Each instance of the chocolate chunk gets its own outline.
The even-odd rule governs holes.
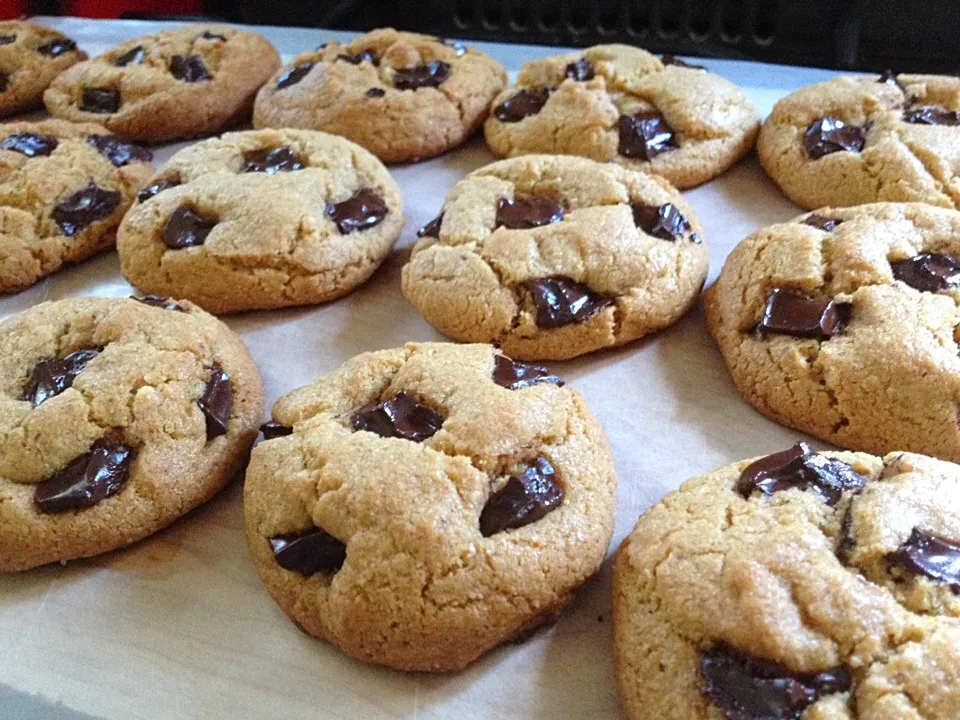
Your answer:
[[[564,386],[564,381],[557,376],[552,374],[547,368],[542,366],[517,362],[501,354],[495,354],[494,359],[494,366],[492,378],[497,385],[512,390],[518,390],[542,383],[551,383],[560,386]]]
[[[197,55],[187,56],[175,55],[171,58],[170,65],[170,71],[173,76],[179,80],[190,83],[205,81],[211,79],[211,77],[201,57]]]
[[[769,496],[780,491],[797,488],[803,491],[811,490],[818,494],[828,505],[833,506],[840,500],[844,491],[858,491],[868,481],[848,464],[814,453],[806,443],[801,442],[791,448],[754,461],[740,473],[735,489],[742,497],[747,498],[757,491]]]
[[[504,226],[510,229],[529,229],[546,225],[561,221],[564,216],[564,210],[562,206],[545,198],[532,197],[534,198],[518,198],[513,200],[499,199],[496,215],[496,227]]]
[[[68,52],[74,51],[78,48],[76,44],[73,40],[66,38],[52,40],[36,48],[36,52],[52,57],[57,57]]]
[[[450,78],[452,69],[448,63],[437,60],[408,69],[395,69],[394,74],[394,86],[400,90],[414,90],[424,87],[437,87]]]
[[[923,576],[940,583],[948,585],[955,592],[960,593],[960,543],[934,535],[918,528],[914,528],[909,538],[895,551],[887,555],[888,563],[913,575]]]
[[[3,71],[0,71],[0,92],[7,90],[9,85],[9,74]]]
[[[166,222],[163,228],[162,237],[164,244],[171,249],[179,249],[202,245],[216,224],[216,220],[204,218],[191,208],[181,205],[175,209]]]
[[[878,80],[878,83],[883,84],[892,84],[899,88],[902,92],[906,93],[906,89],[899,81],[896,74],[890,69],[886,69],[881,75]]]
[[[118,57],[114,62],[114,65],[120,67],[125,67],[131,64],[141,64],[144,60],[146,56],[146,50],[141,46],[137,46]]]
[[[592,291],[587,285],[562,276],[555,276],[525,281],[523,285],[532,296],[536,311],[536,322],[539,327],[549,329],[586,321],[611,303],[610,299]]]
[[[577,61],[567,64],[565,70],[565,77],[577,81],[587,81],[595,78],[595,69],[592,63],[585,58],[581,57]]]
[[[494,116],[500,121],[508,123],[518,122],[527,117],[539,113],[542,108],[550,97],[551,90],[547,88],[534,88],[521,90],[496,107],[493,112]]]
[[[439,238],[444,213],[442,210],[441,213],[417,231],[417,237],[430,237]]]
[[[268,539],[276,562],[283,568],[300,573],[307,576],[320,572],[332,573],[338,571],[344,564],[346,557],[346,547],[343,543],[319,528],[315,528],[304,532],[281,535]]]
[[[208,30],[202,33],[200,37],[203,39],[215,41],[221,41],[226,42],[227,38],[221,34],[213,33]]]
[[[699,65],[691,64],[672,54],[667,53],[662,55],[660,59],[663,65],[671,65],[691,69],[702,70],[706,70],[706,67]]]
[[[103,350],[99,348],[77,350],[61,358],[53,358],[41,361],[34,368],[28,388],[24,399],[30,401],[33,407],[37,407],[47,400],[60,394],[72,385],[76,377],[81,373],[88,363]]]
[[[247,152],[244,155],[244,172],[263,172],[271,175],[280,172],[289,172],[303,169],[305,165],[301,158],[297,156],[290,147],[277,147]]]
[[[120,92],[116,90],[101,88],[93,88],[85,87],[82,92],[80,109],[89,112],[101,114],[109,114],[117,112],[121,105],[121,99]]]
[[[283,89],[299,83],[315,66],[315,62],[309,62],[295,66],[281,75],[276,84],[276,89]]]
[[[122,200],[122,192],[104,189],[92,183],[87,187],[63,199],[52,211],[52,217],[64,235],[73,236],[94,222],[106,218],[118,207]]]
[[[210,378],[207,383],[203,394],[198,401],[198,405],[205,415],[207,438],[209,440],[227,433],[228,425],[232,409],[232,384],[229,376],[217,364],[211,368]]]
[[[20,132],[9,135],[0,142],[0,148],[18,152],[28,157],[49,156],[58,146],[58,140],[54,137],[31,132]]]
[[[519,528],[539,520],[558,507],[563,500],[564,492],[557,480],[555,469],[546,457],[539,456],[521,474],[510,477],[504,486],[490,497],[482,510],[479,521],[481,533],[485,538],[509,529]]]
[[[429,438],[441,429],[443,420],[438,414],[428,407],[420,403],[405,391],[401,391],[390,400],[379,403],[371,403],[357,410],[351,417],[353,429],[357,431],[369,431],[388,438],[394,437],[416,442],[421,442]]]
[[[807,153],[812,159],[818,159],[826,155],[840,151],[860,152],[864,147],[866,132],[864,127],[849,125],[838,119],[831,117],[825,117],[814,121],[808,128],[804,135],[804,146]]]
[[[933,293],[960,288],[960,263],[952,257],[946,255],[931,253],[921,253],[910,258],[890,263],[894,278],[922,292],[929,292]]]
[[[913,107],[906,110],[904,114],[904,121],[913,124],[934,125],[955,126],[960,125],[960,111],[952,111],[940,106],[925,106],[921,107]]]
[[[365,94],[367,97],[376,98],[380,98],[385,96],[386,92],[383,88],[372,87],[367,90]]]
[[[703,653],[700,659],[701,692],[730,720],[799,720],[806,709],[824,695],[846,692],[851,686],[851,676],[843,667],[820,673],[795,673],[780,664],[749,658],[723,644]]]
[[[652,111],[648,111],[629,116],[624,115],[619,117],[619,138],[618,153],[624,157],[637,158],[649,161],[661,153],[677,149],[679,146],[676,141],[673,130],[659,113]]]
[[[181,184],[180,182],[170,179],[162,179],[146,187],[138,192],[137,196],[138,202],[144,202],[152,198],[161,192]]]
[[[326,214],[337,226],[341,234],[349,234],[355,231],[362,231],[378,225],[388,213],[388,207],[382,198],[369,189],[361,189],[348,199],[339,203],[328,204],[326,208]]]
[[[138,145],[127,143],[115,135],[90,135],[87,142],[117,167],[121,167],[132,161],[150,162],[153,158],[153,153],[145,148]]]
[[[131,296],[131,299],[146,305],[159,308],[164,310],[171,311],[186,312],[176,301],[166,296],[154,295],[147,295],[142,297]]]
[[[850,318],[852,308],[850,304],[837,302],[831,299],[818,300],[798,291],[778,288],[772,291],[765,306],[763,316],[756,329],[761,336],[769,334],[784,334],[796,337],[826,340],[843,331]]]
[[[15,42],[17,38],[16,34],[11,34],[7,35],[0,35],[0,45],[4,45],[11,44]]]
[[[34,501],[41,513],[57,513],[90,507],[117,493],[127,481],[131,464],[136,456],[132,448],[116,443],[100,440],[93,445],[89,452],[77,458],[52,477],[37,484],[35,488]]]
[[[354,55],[346,54],[339,54],[336,59],[355,65],[359,65],[365,61],[369,62],[375,66],[379,65],[379,58],[371,51],[363,51]]]
[[[293,428],[272,421],[268,421],[260,426],[260,430],[265,440],[270,440],[291,435],[293,432]]]
[[[820,229],[826,232],[830,232],[843,222],[843,219],[831,219],[817,213],[812,213],[803,219],[802,223],[806,225]]]
[[[671,202],[660,206],[649,206],[634,202],[631,206],[635,224],[647,234],[666,240],[675,241],[684,235],[690,228],[689,222]]]

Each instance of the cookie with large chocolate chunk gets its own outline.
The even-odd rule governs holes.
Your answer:
[[[344,138],[308,130],[263,130],[230,133],[192,145],[175,154],[147,186],[119,229],[118,244],[123,275],[144,293],[188,298],[215,314],[325,302],[340,297],[367,280],[390,251],[405,223],[399,188],[376,157]]]
[[[845,206],[883,201],[918,202],[960,209],[960,184],[956,183],[955,151],[960,143],[960,78],[954,76],[898,74],[887,71],[882,76],[842,77],[805,87],[780,100],[763,124],[758,141],[758,156],[768,175],[790,199],[808,210],[830,205]]]
[[[257,95],[253,118],[256,127],[317,129],[346,137],[369,150],[386,162],[409,162],[431,157],[459,146],[480,127],[487,115],[491,100],[506,84],[506,72],[500,64],[480,51],[430,36],[387,29],[376,29],[344,45],[334,40],[313,51],[300,54],[270,78]]]
[[[0,573],[24,570],[44,564],[101,554],[144,539],[210,498],[229,481],[244,460],[256,436],[263,411],[263,391],[258,372],[240,338],[219,321],[187,301],[164,298],[127,299],[79,298],[41,304],[0,323]]]
[[[776,421],[845,448],[883,454],[899,449],[960,461],[960,430],[956,418],[960,400],[960,364],[958,360],[960,277],[960,212],[918,203],[879,203],[845,208],[828,208],[759,230],[744,240],[728,257],[716,283],[705,293],[706,320],[741,395],[753,406]]]
[[[667,181],[653,175],[577,157],[534,155],[500,161],[471,173],[450,191],[439,217],[424,228],[401,277],[403,293],[433,327],[460,341],[493,343],[520,359],[563,359],[628,342],[675,323],[695,303],[709,268],[708,250],[701,240],[702,227],[687,203]]]
[[[599,424],[576,393],[545,368],[513,361],[491,346],[430,343],[362,354],[310,385],[291,392],[277,402],[247,470],[244,498],[246,536],[255,565],[268,592],[303,631],[331,642],[353,658],[409,671],[451,671],[463,668],[494,647],[555,619],[577,590],[601,565],[613,530],[616,482],[612,456]]]
[[[42,107],[44,91],[58,75],[73,65],[87,58],[86,54],[78,48],[75,42],[58,31],[29,22],[17,20],[0,22],[0,118]]]
[[[57,77],[43,96],[48,111],[57,117],[73,121],[91,121],[101,123],[113,133],[138,142],[155,143],[213,134],[249,119],[257,90],[280,66],[280,56],[266,39],[255,33],[226,26],[189,25],[125,41],[101,55],[76,65]]]
[[[882,458],[860,453],[817,453],[802,443],[765,457],[742,461],[690,480],[643,515],[620,549],[614,567],[614,650],[620,694],[630,720],[846,720],[850,718],[960,718],[960,536],[960,466],[911,453],[892,453]]]
[[[0,211],[3,221],[0,231],[0,294],[23,290],[67,264],[76,263],[114,245],[117,227],[139,190],[152,174],[151,153],[145,149],[119,140],[100,125],[48,120],[37,122],[19,122],[0,125]]]
[[[503,91],[493,100],[491,115],[485,124],[486,141],[499,156],[511,157],[535,153],[577,155],[663,176],[678,188],[693,187],[720,175],[751,149],[760,126],[758,112],[739,88],[718,76],[665,55],[663,60],[637,47],[615,44],[594,46],[574,53],[529,61],[523,65],[515,85]]]

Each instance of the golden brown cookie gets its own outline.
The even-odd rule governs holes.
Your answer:
[[[87,54],[78,49],[75,42],[58,31],[28,22],[16,20],[0,22],[0,118],[34,109],[42,105],[44,91],[57,76],[69,67],[87,58]]]

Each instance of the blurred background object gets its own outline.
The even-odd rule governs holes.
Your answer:
[[[691,0],[322,0],[315,2],[291,0],[0,0],[0,8],[8,18],[23,12],[34,14],[68,14],[92,17],[125,17],[200,16],[252,24],[307,26],[362,31],[383,25],[458,38],[551,45],[582,46],[607,42],[623,42],[642,46],[652,51],[722,58],[749,59],[778,63],[879,71],[890,67],[897,71],[960,72],[960,0]]]

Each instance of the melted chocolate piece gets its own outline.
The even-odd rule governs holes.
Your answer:
[[[89,112],[101,114],[109,114],[117,112],[121,105],[121,97],[119,91],[105,88],[93,88],[85,87],[82,92],[80,109]]]
[[[496,227],[504,226],[510,229],[529,229],[546,225],[561,221],[564,216],[564,210],[562,206],[545,198],[532,197],[534,198],[518,198],[513,200],[501,199],[498,204],[496,215]]]
[[[328,204],[326,208],[326,214],[337,226],[341,234],[346,234],[371,228],[379,224],[388,213],[388,207],[382,198],[369,189],[361,189],[348,199],[339,203]]]
[[[346,547],[343,543],[319,528],[316,528],[299,533],[287,534],[270,538],[269,542],[275,559],[282,568],[300,573],[307,576],[320,572],[331,573],[338,571],[344,564],[346,557]]]
[[[665,65],[671,65],[691,69],[702,70],[706,70],[706,67],[699,65],[691,64],[672,54],[667,53],[661,56],[660,61]]]
[[[122,200],[122,194],[118,191],[107,190],[92,183],[87,187],[63,199],[52,211],[52,217],[64,235],[73,236],[94,222],[106,218],[118,207]]]
[[[840,151],[860,152],[864,147],[866,132],[864,127],[848,125],[839,119],[831,117],[824,117],[811,123],[804,135],[804,148],[811,159],[818,159],[826,155]]]
[[[60,358],[53,358],[41,361],[34,368],[28,388],[24,399],[30,401],[33,407],[37,407],[47,400],[60,394],[72,385],[75,379],[83,370],[87,364],[101,352],[101,348],[80,349]]]
[[[389,400],[379,403],[371,403],[357,410],[351,417],[352,426],[355,431],[369,431],[388,438],[394,437],[420,443],[429,438],[439,431],[444,419],[431,409],[420,403],[404,390]]]
[[[371,51],[363,51],[354,55],[344,54],[338,55],[336,59],[355,65],[359,65],[365,61],[369,62],[375,66],[379,65],[379,58]]]
[[[175,209],[166,222],[163,228],[162,237],[164,244],[171,249],[179,249],[202,245],[216,224],[216,220],[206,219],[189,207],[182,205]]]
[[[635,224],[647,234],[666,240],[675,241],[684,235],[690,228],[689,222],[671,202],[660,206],[650,206],[637,203],[632,203],[631,207]]]
[[[624,157],[639,158],[648,162],[661,153],[677,149],[679,146],[676,141],[673,130],[659,113],[652,111],[638,113],[631,116],[619,116],[619,138],[618,153]]]
[[[229,376],[219,366],[215,365],[211,368],[211,373],[203,394],[198,401],[198,405],[205,415],[207,438],[209,440],[227,433],[227,429],[232,409],[232,384]]]
[[[115,135],[89,135],[88,144],[95,148],[98,152],[109,160],[115,167],[121,167],[132,161],[150,162],[153,158],[153,153],[145,148],[138,145],[127,143]]]
[[[430,237],[439,238],[444,213],[442,210],[441,213],[417,231],[417,237]]]
[[[141,46],[137,46],[118,57],[114,62],[114,65],[120,67],[125,67],[131,64],[141,64],[144,60],[146,56],[146,50]]]
[[[35,485],[34,501],[41,513],[57,513],[90,507],[117,493],[127,481],[131,464],[136,456],[134,450],[121,444],[100,440],[93,445],[89,452],[77,458],[52,477]]]
[[[372,87],[367,90],[365,94],[367,97],[376,98],[380,98],[385,96],[386,92],[383,88]]]
[[[783,334],[803,338],[826,340],[841,332],[849,321],[852,309],[850,304],[836,302],[832,299],[818,300],[798,291],[778,288],[772,291],[765,306],[763,316],[756,329],[761,336],[772,334]]]
[[[176,301],[166,296],[154,295],[147,295],[143,297],[131,296],[131,299],[146,305],[159,308],[168,311],[186,312]]]
[[[796,673],[776,663],[752,659],[728,647],[721,645],[701,654],[699,666],[701,678],[701,691],[730,720],[799,720],[805,710],[822,696],[848,691],[851,686],[851,677],[845,669],[839,668],[819,673]]]
[[[180,182],[169,179],[163,179],[144,188],[138,192],[137,196],[138,202],[144,202],[152,198],[161,192],[181,184]]]
[[[3,71],[0,71],[0,93],[8,89],[9,83],[9,74]]]
[[[280,172],[289,172],[303,169],[305,165],[290,147],[276,147],[248,152],[244,154],[244,172],[263,172],[271,175]]]
[[[519,475],[512,476],[500,490],[490,496],[481,513],[479,521],[481,533],[485,538],[509,529],[519,528],[539,520],[558,507],[563,500],[564,492],[557,480],[555,469],[546,457],[540,456]]]
[[[894,278],[922,292],[929,292],[933,293],[960,288],[960,263],[952,257],[946,255],[931,253],[921,253],[910,258],[890,263]]]
[[[270,440],[291,435],[293,432],[293,428],[272,421],[268,421],[260,426],[260,430],[265,440]]]
[[[881,75],[878,80],[878,83],[883,84],[892,84],[899,88],[901,92],[906,93],[906,89],[899,81],[896,74],[890,69],[886,69]]]
[[[424,87],[437,87],[449,79],[451,75],[451,68],[448,63],[437,60],[408,69],[395,69],[394,74],[394,86],[400,90],[414,90]]]
[[[227,41],[227,38],[223,35],[211,32],[208,30],[202,33],[200,37],[207,40],[217,40],[225,42]]]
[[[859,491],[868,480],[858,473],[848,464],[814,453],[806,443],[801,442],[789,449],[759,459],[747,466],[740,474],[735,489],[743,498],[748,498],[756,491],[768,496],[780,491],[795,488],[814,491],[830,506],[837,505],[844,491]]]
[[[913,575],[923,576],[940,583],[948,585],[955,592],[960,593],[960,543],[934,535],[918,528],[914,528],[909,538],[895,551],[887,555],[888,563]]]
[[[586,321],[611,303],[610,299],[592,291],[587,285],[562,276],[555,276],[525,281],[523,285],[531,294],[536,310],[536,322],[539,327],[549,329]]]
[[[49,156],[58,146],[58,140],[54,137],[31,132],[20,132],[9,135],[0,142],[0,149],[15,151],[28,157]]]
[[[595,78],[595,69],[592,63],[585,58],[581,57],[577,61],[567,64],[565,70],[565,77],[577,81],[587,81]]]
[[[826,232],[830,232],[844,221],[841,219],[831,219],[817,213],[812,213],[803,219],[802,223],[809,226],[817,228]]]
[[[8,35],[0,35],[0,45],[4,45],[11,44],[15,42],[17,37],[16,34],[12,34]]]
[[[526,117],[539,113],[542,108],[550,97],[551,90],[547,88],[522,89],[496,107],[493,112],[494,116],[502,122],[511,123],[520,121]]]
[[[308,62],[295,66],[281,75],[276,84],[276,89],[283,89],[299,83],[315,66],[315,62]]]
[[[190,83],[205,81],[211,79],[211,77],[201,57],[197,55],[188,56],[174,55],[171,59],[169,68],[172,75],[179,80]]]
[[[934,125],[955,126],[960,125],[960,111],[952,111],[940,106],[924,106],[910,108],[904,112],[904,121],[913,124]]]
[[[494,366],[492,378],[497,385],[512,390],[518,390],[542,383],[551,383],[560,386],[564,386],[564,381],[557,376],[552,374],[547,368],[542,366],[517,362],[501,354],[495,354],[494,359]]]
[[[52,57],[57,57],[68,52],[74,51],[78,48],[76,44],[73,40],[66,38],[51,40],[35,49],[38,53]]]

